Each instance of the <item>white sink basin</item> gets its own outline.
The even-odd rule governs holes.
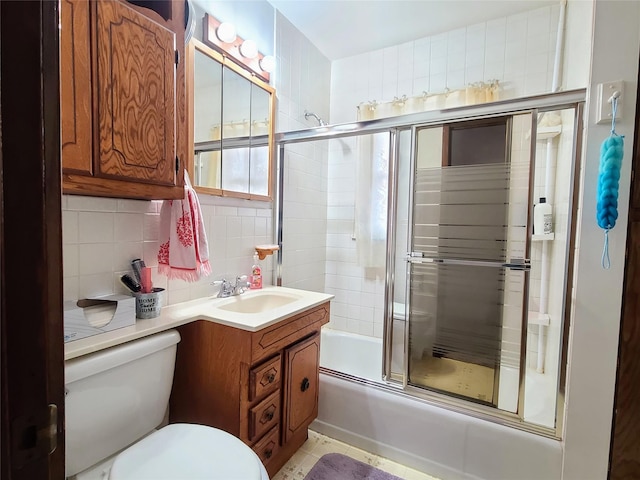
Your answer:
[[[247,296],[241,295],[232,297],[223,303],[215,306],[215,308],[231,312],[248,314],[263,313],[292,303],[301,299],[301,296],[287,293],[277,292],[268,292],[253,292]]]

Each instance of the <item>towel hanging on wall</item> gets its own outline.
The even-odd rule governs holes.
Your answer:
[[[186,170],[184,174],[185,188],[185,197],[181,200],[164,200],[161,208],[159,237],[160,241],[160,247],[158,255],[158,273],[166,276],[170,279],[180,279],[190,282],[194,282],[211,273],[207,240],[199,202],[196,194],[191,185]]]
[[[610,230],[614,228],[618,215],[618,199],[620,172],[623,157],[624,137],[617,134],[615,130],[615,122],[619,92],[615,92],[611,97],[612,111],[612,126],[610,135],[601,145],[600,163],[597,190],[597,223],[604,231],[604,244],[601,262],[603,268],[608,270],[611,266],[608,249],[608,235]]]

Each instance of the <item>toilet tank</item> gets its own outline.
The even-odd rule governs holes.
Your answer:
[[[130,342],[102,351],[65,362],[66,476],[74,475],[120,451],[150,432],[162,422],[167,409],[172,385],[177,344],[180,340],[179,332],[172,330]]]

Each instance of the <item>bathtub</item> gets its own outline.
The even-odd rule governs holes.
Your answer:
[[[354,334],[337,330],[323,328],[321,333],[320,354],[320,364],[322,368],[333,370],[371,381],[380,381],[382,377],[382,339]]]
[[[319,409],[318,417],[310,427],[314,430],[347,443],[444,479],[507,479],[548,480],[561,479],[562,445],[559,441],[448,410],[386,387],[342,378],[324,369],[330,369],[373,381],[381,381],[382,344],[381,340],[323,328],[321,335]]]

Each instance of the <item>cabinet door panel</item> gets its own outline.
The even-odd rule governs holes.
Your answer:
[[[294,345],[285,350],[285,376],[286,380],[284,402],[285,409],[284,420],[284,439],[285,443],[298,432],[306,428],[317,415],[318,407],[319,363],[320,339],[319,331],[313,336]]]
[[[100,176],[126,179],[157,184],[174,185],[176,180],[175,169],[176,138],[175,132],[175,34],[120,2],[97,2],[97,51],[98,63],[96,83],[100,129],[100,149],[97,167]]]
[[[61,145],[62,165],[64,172],[70,172],[92,174],[92,113],[90,39],[90,22],[89,3],[85,0],[61,0],[60,5],[60,83]]]

